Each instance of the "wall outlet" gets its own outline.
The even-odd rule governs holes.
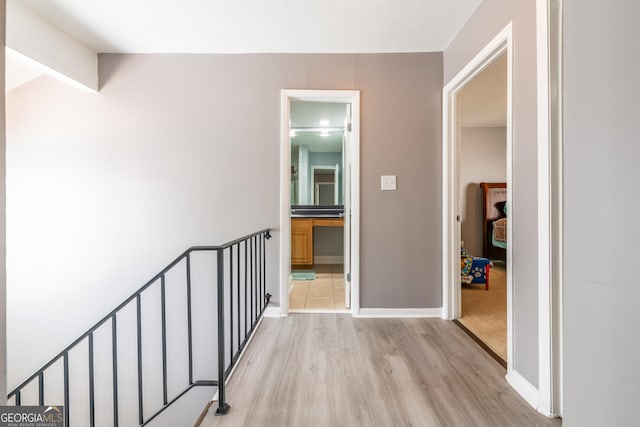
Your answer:
[[[396,175],[387,175],[385,176],[381,176],[381,190],[385,191],[390,190],[394,191],[397,189],[396,184]]]

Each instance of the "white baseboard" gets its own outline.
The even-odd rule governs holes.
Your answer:
[[[314,264],[343,264],[344,262],[344,257],[342,256],[314,256]]]
[[[539,390],[531,384],[531,383],[515,370],[510,370],[505,377],[507,381],[512,387],[517,392],[535,409],[538,410],[539,396]]]
[[[361,308],[358,314],[353,317],[370,318],[440,318],[442,314],[442,307],[436,308],[403,308],[399,309],[395,308]]]
[[[291,309],[290,308],[289,313],[305,313],[326,314],[350,314],[350,311],[347,309]]]
[[[274,306],[268,305],[270,306],[267,306],[264,312],[263,317],[270,318],[276,318],[283,317],[279,306]]]

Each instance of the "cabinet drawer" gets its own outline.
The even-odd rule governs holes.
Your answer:
[[[313,219],[309,219],[303,218],[297,219],[297,218],[291,220],[291,232],[298,231],[302,232],[306,231],[311,232],[313,225]]]

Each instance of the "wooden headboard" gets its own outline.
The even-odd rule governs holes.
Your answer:
[[[495,259],[506,259],[506,252],[501,248],[494,247],[491,243],[491,229],[493,220],[503,217],[495,206],[496,203],[507,201],[507,192],[506,183],[502,182],[500,183],[480,183],[483,195],[483,214],[482,218],[483,236],[483,257]]]
[[[483,192],[483,220],[496,219],[502,217],[495,205],[496,203],[506,201],[507,199],[506,183],[481,183],[480,186]]]

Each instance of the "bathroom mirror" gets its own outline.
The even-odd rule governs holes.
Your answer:
[[[346,104],[336,103],[292,101],[291,106],[290,140],[291,150],[291,205],[337,206],[343,204],[342,176],[343,172],[343,148],[344,120],[346,113]]]

